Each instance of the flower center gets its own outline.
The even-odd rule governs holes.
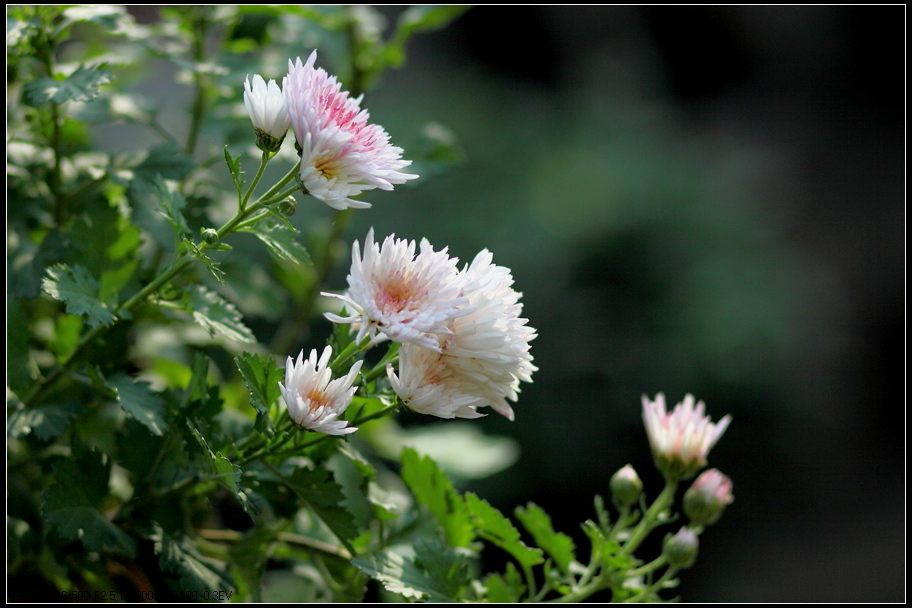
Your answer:
[[[302,397],[307,404],[309,409],[313,411],[321,407],[330,405],[330,401],[324,392],[316,388],[313,388],[305,394],[302,393]]]
[[[400,276],[397,276],[380,283],[378,296],[377,300],[383,310],[390,312],[402,312],[412,301],[417,291],[416,286],[413,281],[408,280]]]

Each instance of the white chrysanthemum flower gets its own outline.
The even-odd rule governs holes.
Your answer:
[[[472,382],[462,378],[446,365],[447,358],[436,352],[411,344],[405,344],[399,348],[399,376],[394,373],[391,365],[386,368],[393,389],[407,407],[417,412],[444,418],[476,418],[484,416],[476,411],[476,407],[488,405],[482,397],[474,393],[476,387]]]
[[[704,416],[705,404],[701,401],[696,403],[693,395],[687,394],[682,402],[677,405],[671,413],[667,413],[664,394],[658,393],[654,402],[643,396],[643,418],[652,451],[658,467],[665,475],[674,479],[688,478],[701,468],[706,465],[709,451],[726,430],[731,420],[731,416],[727,415],[714,425],[708,416]]]
[[[521,294],[512,288],[513,278],[509,269],[492,263],[493,255],[488,251],[483,249],[461,273],[463,280],[463,294],[467,299],[470,312],[451,321],[449,327],[451,333],[441,340],[441,351],[451,369],[461,376],[474,382],[478,394],[501,415],[513,420],[514,414],[507,400],[517,401],[520,381],[531,382],[531,375],[537,368],[533,365],[529,342],[537,336],[535,329],[526,325],[527,320],[520,317],[522,305],[519,301]]]
[[[291,123],[285,96],[275,81],[271,79],[267,84],[260,75],[254,75],[252,84],[248,76],[245,80],[244,103],[257,134],[257,146],[263,150],[274,152],[280,148]]]
[[[351,368],[346,376],[333,380],[328,365],[332,352],[331,346],[327,346],[317,361],[317,351],[313,349],[307,361],[303,359],[303,349],[294,362],[289,356],[286,363],[285,384],[279,383],[279,387],[290,417],[297,425],[310,430],[331,435],[343,435],[355,432],[357,428],[347,426],[348,422],[339,419],[351,401],[357,389],[353,385],[363,361],[357,361]]]
[[[381,126],[368,123],[368,112],[360,108],[361,97],[352,100],[333,76],[328,75],[326,70],[314,68],[316,56],[315,50],[304,64],[299,57],[295,62],[289,61],[289,71],[283,83],[292,125],[301,154],[301,164],[298,179],[300,186],[308,193],[336,209],[371,207],[369,203],[351,199],[364,191],[376,188],[392,191],[393,185],[419,177],[399,171],[412,163],[401,158],[402,149],[391,145],[388,135]]]
[[[438,336],[451,334],[448,323],[453,319],[471,312],[466,299],[460,295],[461,280],[456,268],[457,259],[449,257],[446,249],[435,252],[427,240],[422,240],[417,255],[415,242],[388,236],[381,245],[375,243],[372,228],[365,241],[363,258],[357,241],[353,244],[352,263],[348,279],[349,288],[345,295],[322,294],[343,299],[352,316],[344,317],[326,312],[326,318],[336,323],[356,323],[359,327],[356,341],[360,342],[366,334],[378,339],[388,338],[399,343],[413,343],[429,350],[440,351]]]
[[[531,382],[531,375],[534,370],[528,342],[536,337],[535,330],[526,325],[526,319],[518,317],[523,307],[519,302],[521,294],[512,289],[513,280],[508,268],[493,265],[491,253],[484,249],[460,274],[462,293],[466,299],[465,314],[451,319],[448,324],[449,333],[438,336],[439,353],[410,346],[399,350],[399,377],[389,373],[394,390],[408,407],[416,411],[446,418],[478,416],[475,408],[489,406],[510,420],[514,420],[514,413],[507,400],[517,401],[520,381]]]

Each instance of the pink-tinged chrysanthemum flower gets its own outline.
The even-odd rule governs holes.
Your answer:
[[[654,402],[643,396],[643,417],[653,454],[659,469],[668,477],[675,479],[689,478],[700,468],[706,465],[708,452],[726,430],[731,420],[731,416],[727,415],[714,425],[708,416],[704,416],[704,402],[696,402],[691,394],[686,395],[683,402],[678,404],[671,413],[666,413],[665,396],[660,392]]]
[[[257,135],[257,146],[263,150],[274,152],[280,148],[289,128],[291,120],[288,112],[285,95],[274,80],[269,80],[268,85],[260,75],[254,75],[252,84],[248,76],[245,82],[244,103]]]
[[[478,254],[471,264],[459,273],[462,294],[466,299],[465,314],[454,317],[448,322],[449,333],[437,336],[438,352],[410,345],[399,350],[399,377],[388,371],[395,391],[407,406],[416,411],[446,418],[459,417],[477,417],[476,408],[489,406],[512,421],[515,415],[507,400],[517,401],[520,380],[530,382],[534,369],[528,343],[537,335],[519,315],[522,309],[519,299],[521,294],[512,289],[513,280],[508,268],[493,265],[491,253],[486,250]]]
[[[711,469],[702,473],[685,493],[683,501],[683,507],[687,516],[694,524],[703,526],[711,524],[718,520],[727,505],[733,502],[732,488],[733,484],[729,478],[716,469]]]
[[[456,267],[457,259],[449,257],[446,250],[435,252],[426,240],[421,240],[420,251],[417,255],[415,242],[388,236],[381,246],[374,242],[372,228],[365,241],[363,258],[357,241],[353,244],[352,263],[348,279],[349,288],[345,295],[323,294],[343,299],[351,316],[345,317],[330,313],[325,314],[329,320],[339,323],[357,323],[359,327],[356,339],[359,343],[366,334],[378,339],[387,338],[400,343],[413,343],[430,350],[439,351],[438,336],[449,334],[448,321],[472,311],[465,306],[468,300],[460,295],[461,282]]]
[[[327,346],[317,361],[317,351],[313,350],[307,360],[303,360],[303,350],[294,362],[289,356],[286,363],[285,384],[279,383],[279,387],[290,417],[297,425],[310,430],[331,435],[343,435],[355,432],[357,428],[347,426],[347,421],[339,419],[351,401],[356,389],[353,385],[363,361],[357,361],[350,369],[346,376],[333,380],[328,365],[332,352],[331,347]]]
[[[476,394],[476,386],[470,381],[457,375],[446,365],[447,357],[442,357],[439,353],[411,344],[405,344],[399,348],[399,376],[394,373],[391,365],[386,368],[393,389],[407,407],[417,412],[444,418],[476,418],[484,416],[477,412],[476,408],[487,404],[483,398]]]
[[[315,50],[304,64],[299,57],[295,62],[289,61],[289,71],[283,86],[293,129],[301,152],[301,162],[298,182],[305,191],[336,209],[371,207],[369,203],[352,199],[364,191],[376,188],[392,190],[394,184],[401,184],[418,176],[399,171],[412,163],[401,158],[402,150],[390,144],[388,135],[381,126],[368,123],[368,112],[360,108],[361,97],[351,99],[335,78],[322,69],[313,68],[316,57]]]

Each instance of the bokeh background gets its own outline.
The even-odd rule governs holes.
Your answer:
[[[568,532],[591,513],[591,494],[606,491],[610,475],[629,460],[656,494],[662,485],[652,470],[640,417],[640,396],[662,392],[675,404],[688,392],[705,401],[714,420],[729,412],[735,419],[709,460],[733,479],[736,501],[702,539],[700,559],[682,578],[680,593],[686,601],[902,601],[905,597],[905,246],[904,116],[905,112],[905,7],[543,7],[474,8],[447,29],[412,41],[407,68],[389,74],[370,100],[371,113],[394,133],[408,133],[414,120],[437,121],[453,130],[466,156],[463,165],[416,188],[395,194],[356,219],[360,225],[443,244],[464,258],[487,246],[498,262],[512,268],[531,323],[540,333],[532,348],[539,371],[519,398],[516,423],[488,418],[478,423],[487,432],[512,435],[521,443],[521,458],[511,469],[475,485],[505,509],[529,498],[545,507]]]
[[[520,451],[514,464],[491,477],[458,480],[507,512],[531,499],[552,514],[556,528],[573,535],[584,554],[589,549],[578,523],[593,516],[592,496],[607,493],[610,474],[630,461],[654,497],[660,489],[641,422],[641,396],[663,392],[673,405],[692,392],[715,420],[730,412],[735,419],[709,460],[734,480],[735,503],[702,537],[699,560],[682,578],[679,594],[688,601],[823,602],[904,601],[905,591],[905,6],[871,7],[475,7],[443,30],[417,36],[409,43],[407,64],[383,75],[364,103],[410,158],[418,158],[429,141],[450,142],[458,162],[415,165],[424,178],[390,193],[369,193],[373,208],[356,214],[345,236],[362,240],[367,231],[429,241],[468,262],[482,247],[492,250],[495,262],[511,268],[531,326],[539,330],[532,349],[539,370],[522,392],[514,423],[492,416],[473,423],[484,435],[512,437]],[[180,126],[189,96],[186,88],[163,101],[162,122]],[[302,229],[330,218],[330,210],[302,203],[293,221]],[[279,323],[265,312],[250,323],[265,343]],[[343,290],[347,258],[330,275],[330,289]],[[411,428],[428,422],[417,414],[404,414],[400,423]],[[131,8],[141,22],[154,19],[156,8]],[[404,7],[377,7],[392,22]],[[334,73],[332,48],[317,63]],[[300,53],[305,58],[314,39],[303,35]],[[313,340],[329,329],[318,320]]]

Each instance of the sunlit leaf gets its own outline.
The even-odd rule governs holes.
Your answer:
[[[144,425],[155,435],[162,436],[167,432],[168,428],[165,418],[164,402],[161,397],[152,391],[147,383],[137,382],[125,375],[121,374],[107,380],[107,385],[116,392],[118,402],[125,412]]]
[[[111,78],[111,71],[103,64],[96,66],[89,66],[81,65],[70,75],[60,80],[47,77],[37,79],[25,85],[24,90],[26,100],[32,105],[36,106],[50,100],[58,104],[68,101],[90,101],[99,94],[99,87],[109,82]]]
[[[278,367],[272,357],[245,352],[235,358],[235,363],[249,392],[249,401],[257,413],[257,419],[255,427],[262,432],[268,428],[269,424],[268,409],[279,397],[279,390],[278,383],[284,381],[283,370]]]
[[[340,539],[349,540],[358,536],[359,532],[351,513],[341,505],[345,499],[341,486],[335,481],[332,473],[325,469],[316,469],[298,468],[288,480],[289,487],[295,492]]]
[[[242,316],[233,304],[229,303],[216,293],[196,284],[188,289],[183,303],[191,312],[195,321],[208,330],[212,335],[220,334],[234,341],[245,343],[255,343],[256,340],[251,331],[242,321]]]
[[[486,600],[490,603],[517,603],[527,591],[521,575],[512,562],[508,562],[506,566],[506,572],[502,575],[494,573],[487,576],[484,581],[484,585],[487,591],[486,596]]]
[[[67,312],[78,315],[85,315],[90,326],[109,325],[114,321],[114,316],[111,310],[102,302],[97,299],[98,283],[89,273],[86,269],[78,265],[71,268],[64,264],[57,264],[47,269],[47,276],[43,279],[42,284],[44,291],[56,299],[65,303]]]
[[[485,500],[472,493],[465,493],[465,502],[472,516],[472,520],[481,536],[511,554],[523,566],[530,567],[544,562],[541,549],[527,547],[520,539],[520,533],[507,518]]]
[[[388,591],[399,594],[408,599],[423,600],[442,602],[451,601],[444,591],[437,588],[434,580],[430,577],[412,560],[392,551],[378,551],[366,556],[359,556],[353,559],[351,563],[373,579],[379,581]]]
[[[298,231],[278,223],[267,225],[263,223],[250,228],[245,228],[241,231],[253,234],[263,242],[276,257],[302,264],[311,264],[311,259],[305,247],[300,243]]]
[[[430,457],[421,457],[412,448],[404,448],[401,455],[402,469],[401,476],[418,502],[425,505],[435,517],[443,530],[448,544],[454,547],[467,547],[474,537],[473,527],[468,510],[461,496],[455,491],[451,482]]]
[[[454,599],[458,598],[463,590],[469,584],[469,576],[467,555],[432,538],[421,538],[414,543],[415,555],[415,563],[423,568],[431,581],[434,588],[440,589],[444,595]]]
[[[14,412],[7,421],[7,432],[11,437],[20,438],[32,433],[40,440],[45,441],[62,435],[71,420],[82,411],[83,406],[75,404],[42,406],[29,409],[22,408]]]
[[[535,504],[530,502],[525,508],[517,507],[515,514],[527,531],[531,534],[537,545],[543,549],[551,557],[564,573],[568,573],[570,564],[574,559],[574,542],[569,536],[554,531],[550,518],[547,513]]]

